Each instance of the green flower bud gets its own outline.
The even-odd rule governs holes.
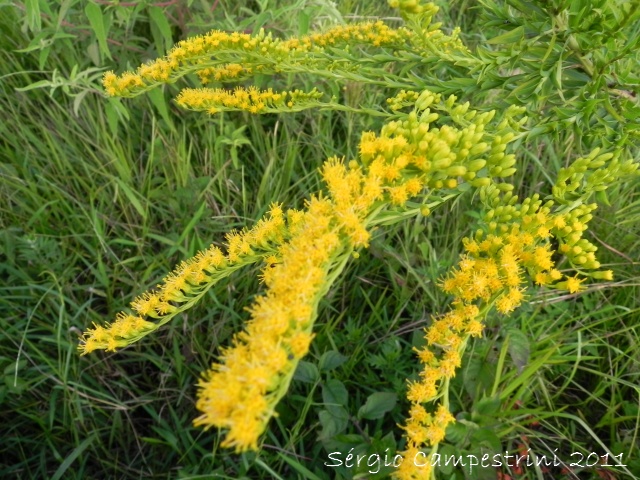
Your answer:
[[[502,170],[498,176],[502,178],[510,176],[514,174],[517,170],[516,168],[507,168],[503,170]],[[498,168],[500,167],[496,167],[494,168]]]
[[[479,188],[481,187],[485,187],[491,185],[491,179],[487,177],[479,177],[481,178],[476,178],[470,182],[472,186]]]
[[[487,163],[487,161],[483,159],[476,159],[478,160],[473,160],[468,163],[467,166],[468,170],[472,172],[476,172],[482,169]]]
[[[510,155],[506,155],[500,163],[500,166],[504,169],[509,168],[516,164],[516,160],[515,155],[511,154]]]
[[[476,145],[470,149],[470,154],[473,155],[478,155],[483,153],[487,151],[488,147],[487,143],[483,142]]]
[[[447,176],[454,177],[460,176],[464,175],[467,171],[467,167],[460,165],[453,165],[455,166],[450,166],[446,171]]]

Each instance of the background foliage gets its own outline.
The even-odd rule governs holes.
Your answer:
[[[225,231],[251,224],[275,199],[296,207],[319,186],[317,168],[328,155],[353,156],[361,130],[379,128],[379,120],[329,111],[257,117],[240,114],[208,117],[179,110],[170,100],[174,86],[127,101],[104,98],[99,82],[105,68],[121,71],[164,53],[176,41],[212,28],[251,32],[263,28],[282,36],[375,16],[399,26],[400,18],[382,2],[275,1],[55,2],[0,2],[0,162],[0,370],[5,380],[0,385],[0,476],[8,478],[354,478],[370,468],[326,468],[328,452],[381,453],[395,450],[405,410],[404,389],[417,364],[410,347],[418,344],[431,315],[443,311],[448,301],[433,284],[457,258],[461,241],[477,216],[473,199],[464,197],[445,211],[377,233],[369,250],[352,264],[321,306],[316,339],[270,427],[262,453],[237,456],[218,448],[219,433],[192,428],[194,383],[246,316],[243,310],[259,287],[254,275],[235,275],[230,282],[213,288],[207,302],[125,352],[80,358],[76,351],[79,333],[89,325],[109,319],[136,294],[153,286],[175,263],[214,242],[221,243]],[[449,452],[497,452],[527,448],[569,460],[573,451],[622,454],[628,469],[586,468],[480,470],[488,478],[634,478],[640,475],[638,427],[640,423],[639,297],[640,202],[637,181],[611,192],[590,232],[605,268],[614,269],[615,282],[591,285],[587,294],[565,297],[542,290],[507,323],[496,317],[482,340],[476,341],[452,387],[459,422],[447,435]],[[439,18],[447,26],[461,25],[463,38],[486,62],[473,75],[438,87],[460,91],[480,107],[522,103],[530,106],[534,133],[518,146],[518,193],[548,192],[559,169],[598,143],[619,144],[638,159],[639,2],[535,2],[486,0],[481,6],[464,1],[443,2]],[[385,93],[353,83],[335,85],[324,79],[282,78],[284,86],[309,89],[318,85],[350,105],[383,105]],[[444,470],[443,477],[465,478],[463,470]],[[368,478],[385,478],[386,470]]]

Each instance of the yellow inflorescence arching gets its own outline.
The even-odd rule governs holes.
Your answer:
[[[283,40],[267,35],[262,31],[255,35],[234,32],[230,33],[215,30],[203,35],[180,41],[165,57],[140,66],[135,72],[126,72],[119,76],[112,72],[107,72],[104,76],[103,82],[106,92],[113,96],[132,96],[140,93],[157,84],[173,81],[187,73],[196,72],[204,83],[211,81],[228,81],[242,76],[258,73],[277,73],[285,65],[303,64],[312,60],[327,63],[327,58],[323,53],[325,48],[343,45],[370,45],[374,47],[381,47],[405,43],[412,33],[406,29],[394,29],[379,21],[347,25],[334,27],[323,33],[316,33],[298,38]]]
[[[472,188],[478,191],[486,210],[481,228],[463,240],[464,252],[458,263],[440,282],[440,288],[453,299],[450,311],[434,318],[425,333],[426,347],[416,350],[422,366],[419,378],[408,385],[409,417],[403,426],[406,435],[405,460],[394,474],[399,478],[429,478],[429,467],[418,468],[412,460],[426,448],[437,448],[454,417],[448,405],[448,385],[461,363],[464,350],[471,337],[480,337],[490,310],[509,316],[526,299],[531,283],[572,293],[583,291],[587,278],[611,280],[611,271],[598,271],[597,248],[583,236],[596,205],[587,203],[590,194],[604,189],[617,178],[635,172],[637,164],[620,162],[616,154],[595,152],[561,170],[550,201],[544,203],[537,194],[519,203],[506,179],[516,172],[516,157],[506,149],[516,139],[525,120],[522,108],[508,107],[495,122],[496,111],[478,112],[452,95],[446,97],[417,86],[402,84],[395,76],[394,88],[405,88],[387,101],[393,120],[385,123],[379,133],[364,132],[358,145],[358,159],[328,158],[319,170],[327,189],[310,197],[303,210],[285,210],[277,204],[253,228],[227,234],[225,252],[214,245],[178,266],[157,289],[141,294],[130,304],[134,313],[120,312],[112,324],[88,329],[79,350],[84,354],[99,349],[112,351],[135,342],[199,301],[211,286],[234,271],[249,264],[265,262],[260,276],[266,291],[248,308],[249,320],[199,382],[196,425],[226,429],[223,445],[238,451],[255,450],[277,403],[285,393],[299,360],[309,352],[319,301],[356,250],[368,247],[373,227],[420,214],[429,215],[433,207]],[[162,83],[171,83],[193,72],[203,83],[240,81],[258,74],[303,73],[383,84],[392,77],[376,69],[383,78],[367,79],[367,65],[416,58],[447,57],[454,63],[469,53],[458,37],[459,29],[446,36],[431,20],[438,7],[413,0],[392,0],[414,27],[394,29],[379,21],[338,26],[321,33],[281,40],[261,32],[255,35],[216,31],[180,42],[167,56],[120,75],[108,71],[103,78],[108,95],[134,96]],[[320,106],[320,92],[282,91],[240,86],[233,89],[203,88],[182,90],[176,100],[180,107],[212,114],[231,110],[258,113],[286,112]],[[564,272],[556,261],[564,258],[578,273]],[[367,62],[351,61],[355,52],[367,53]]]
[[[234,110],[245,111],[255,114],[269,112],[280,112],[306,106],[319,98],[323,95],[315,89],[309,92],[297,90],[285,92],[275,92],[271,89],[260,90],[255,87],[244,88],[236,87],[233,91],[222,89],[210,89],[206,88],[196,89],[183,89],[176,99],[177,104],[183,108],[198,111],[205,111],[210,114],[214,114],[224,111],[230,111]]]

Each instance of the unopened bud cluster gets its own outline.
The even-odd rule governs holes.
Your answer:
[[[601,192],[607,189],[610,184],[622,178],[638,174],[638,163],[631,158],[623,161],[620,158],[620,151],[614,152],[600,153],[600,148],[596,148],[586,157],[576,159],[569,167],[560,169],[555,185],[552,190],[554,198],[560,203],[568,203],[596,192]]]
[[[198,111],[204,111],[212,115],[224,111],[244,111],[254,114],[290,111],[308,107],[313,105],[322,97],[322,93],[314,89],[308,93],[299,90],[280,92],[275,92],[270,88],[266,90],[260,90],[253,86],[248,88],[236,87],[233,91],[222,89],[183,89],[176,99],[176,103],[183,108]]]

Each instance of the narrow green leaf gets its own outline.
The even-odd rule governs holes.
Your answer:
[[[488,44],[507,44],[516,43],[520,41],[524,38],[524,26],[520,26],[510,31],[498,36],[488,40],[487,41]]]
[[[306,11],[300,10],[298,17],[298,36],[304,36],[309,32],[310,22],[311,17]]]
[[[150,90],[147,94],[150,100],[168,126],[171,130],[175,130],[173,123],[170,116],[169,111],[165,97],[163,93],[162,89],[153,89],[155,90]]]
[[[118,185],[122,190],[129,201],[142,218],[146,221],[146,211],[139,200],[136,195],[131,188],[118,178],[115,178],[115,180]]]
[[[88,2],[85,8],[85,13],[98,42],[101,54],[105,55],[107,58],[111,59],[111,57],[107,42],[107,33],[101,8],[96,3]]]
[[[96,438],[96,434],[94,433],[86,439],[71,452],[56,471],[50,480],[57,480],[61,479],[67,470],[71,465],[91,444]]]
[[[35,89],[46,87],[50,87],[51,85],[51,81],[49,80],[40,80],[24,87],[16,88],[14,89],[19,92],[23,92]]]
[[[39,0],[26,0],[25,3],[26,14],[27,24],[30,30],[34,32],[37,32],[41,30],[41,14],[40,9]]]
[[[295,459],[288,456],[280,452],[277,452],[279,457],[289,465],[297,472],[302,475],[301,479],[302,478],[309,480],[321,480],[321,478],[316,475]]]
[[[163,11],[160,7],[154,6],[150,6],[148,9],[149,16],[152,22],[152,27],[156,28],[162,37],[164,41],[164,46],[165,52],[169,50],[173,44],[173,40],[172,35],[171,26],[166,17]]]
[[[193,229],[200,220],[206,210],[206,202],[202,202],[198,210],[192,218],[184,229],[175,245],[181,245],[187,236]],[[168,255],[171,256],[177,250],[177,246],[169,251]]]

